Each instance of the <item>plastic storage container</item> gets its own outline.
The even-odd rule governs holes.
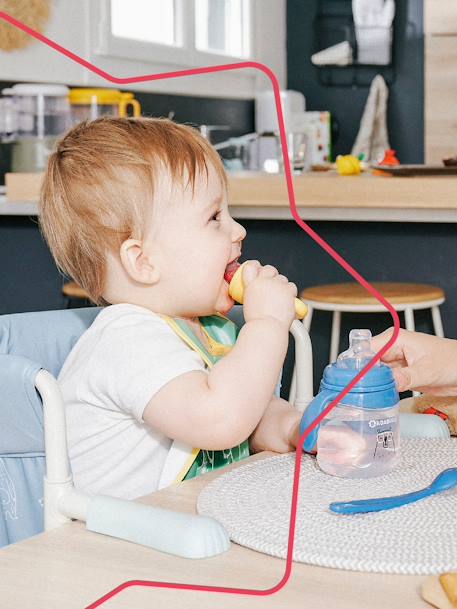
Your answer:
[[[17,129],[12,154],[12,171],[34,172],[43,171],[47,163],[47,159],[53,148],[56,139],[64,133],[70,126],[70,109],[68,99],[68,88],[62,85],[40,84],[24,84],[13,85],[9,93],[12,97],[17,117]]]
[[[334,476],[356,478],[366,478],[386,474],[396,465],[399,454],[399,398],[391,370],[387,365],[377,363],[306,438],[303,448],[309,452],[317,449],[317,462],[323,471]],[[344,388],[372,358],[374,354],[371,349],[371,332],[367,330],[352,330],[349,335],[350,349],[339,356],[337,362],[326,367],[319,393],[310,404],[303,415],[300,427],[301,434],[338,395]]]
[[[18,124],[17,109],[14,101],[12,88],[6,88],[1,91],[2,95],[0,98],[0,140],[3,144],[13,142],[17,136]]]
[[[71,89],[69,96],[71,107],[72,123],[76,124],[84,120],[94,120],[102,116],[123,117],[128,115],[128,108],[131,107],[133,116],[138,117],[141,113],[141,107],[138,101],[134,98],[134,94],[130,92],[123,92],[114,89],[88,88],[86,89]]]

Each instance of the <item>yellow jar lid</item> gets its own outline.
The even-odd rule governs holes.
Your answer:
[[[91,104],[95,98],[96,103],[100,105],[105,105],[118,104],[125,94],[121,93],[119,90],[98,88],[83,88],[79,89],[71,89],[69,95],[70,104],[80,104],[82,105]]]

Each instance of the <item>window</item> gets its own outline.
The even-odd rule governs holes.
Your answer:
[[[221,55],[236,60],[249,58],[253,47],[251,22],[252,0],[103,0],[103,13],[101,20],[106,26],[102,28],[98,48],[99,53],[120,57],[187,66],[199,65],[220,61]]]
[[[128,0],[111,0],[111,31],[113,36],[147,42],[172,45],[177,45],[175,0]]]
[[[85,0],[91,32],[91,56],[94,63],[101,68],[116,75],[139,75],[143,74],[250,60],[264,63],[274,70],[283,87],[286,79],[286,0]],[[155,81],[154,85],[141,84],[143,89],[167,92],[189,92],[201,95],[252,98],[257,89],[265,86],[265,78],[255,70],[247,69],[208,75],[190,79]]]
[[[250,54],[249,0],[196,0],[195,9],[195,26],[196,46],[197,50],[226,54],[231,56],[248,58]]]

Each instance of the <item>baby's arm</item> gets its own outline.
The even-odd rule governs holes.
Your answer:
[[[208,374],[196,371],[184,374],[169,382],[156,393],[145,408],[143,418],[146,423],[170,438],[176,439],[200,448],[216,450],[235,446],[250,436],[261,420],[270,402],[288,348],[288,330],[295,316],[294,299],[297,293],[296,285],[290,283],[272,267],[251,263],[245,265],[242,273],[245,284],[244,307],[245,323],[231,352],[216,364]]]
[[[250,438],[250,447],[253,452],[258,452],[266,450],[283,453],[295,450],[300,439],[299,428],[302,413],[297,410],[286,401],[278,397],[274,396],[270,402],[267,409],[257,427]]]

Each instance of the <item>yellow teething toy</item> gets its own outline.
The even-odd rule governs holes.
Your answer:
[[[245,263],[242,264],[236,271],[230,281],[229,286],[229,294],[234,300],[240,304],[243,304],[244,287],[242,277],[242,268]],[[306,316],[308,309],[306,305],[302,301],[295,297],[295,308],[296,314],[298,319],[302,319]]]

